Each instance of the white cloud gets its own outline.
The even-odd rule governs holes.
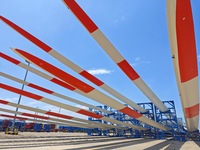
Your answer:
[[[121,17],[120,15],[118,19],[114,19],[116,20],[113,22],[117,23],[122,21],[125,20],[126,16],[125,15],[121,15]]]
[[[94,75],[105,74],[112,74],[110,73],[114,71],[110,70],[109,70],[101,68],[99,69],[95,69],[87,70],[90,74]]]
[[[136,57],[135,60],[135,62],[137,62],[141,61],[141,58],[140,57]]]
[[[5,100],[11,102],[15,102],[20,99],[18,98],[20,97],[7,98],[1,98],[0,96],[0,99]]]
[[[150,62],[149,61],[145,61],[140,58],[141,57],[136,57],[133,64],[132,62],[131,65],[132,66],[136,66],[142,64],[149,64]]]

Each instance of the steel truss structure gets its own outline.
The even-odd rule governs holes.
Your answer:
[[[99,106],[97,107],[103,108],[113,113],[109,114],[104,114],[101,112],[97,110],[91,108],[89,109],[97,114],[99,114],[104,115],[111,118],[124,122],[128,122],[138,126],[141,126],[144,127],[149,129],[144,131],[134,130],[130,128],[125,130],[117,130],[113,129],[109,130],[102,130],[97,128],[94,130],[90,130],[88,131],[88,135],[93,136],[97,135],[100,136],[102,135],[107,136],[123,136],[128,137],[126,136],[138,138],[145,137],[143,138],[162,139],[171,138],[174,140],[184,141],[192,138],[196,140],[200,140],[199,132],[197,131],[192,133],[187,131],[182,121],[182,118],[178,118],[176,112],[174,101],[170,100],[171,101],[163,101],[163,103],[168,109],[169,110],[165,112],[161,112],[154,104],[150,102],[144,103],[139,103],[137,104],[149,111],[146,112],[142,114],[153,120],[170,128],[170,131],[163,131],[155,128],[151,126],[145,124],[118,111],[110,107],[106,106]],[[101,123],[108,124],[108,122],[104,122],[100,120],[90,117],[89,116],[88,120]]]

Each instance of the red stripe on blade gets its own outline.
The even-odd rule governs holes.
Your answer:
[[[81,75],[95,84],[95,85],[100,86],[104,84],[104,83],[92,75],[86,71],[85,70],[80,73],[79,74]]]
[[[33,114],[26,113],[22,113],[22,115],[31,117],[36,118],[44,119],[48,120],[49,118],[50,117],[41,116]]]
[[[3,84],[0,83],[0,88],[13,92],[19,94],[26,96],[30,98],[32,98],[36,100],[38,100],[42,99],[42,97],[32,93],[18,89],[7,85]]]
[[[118,111],[124,112],[123,113],[128,115],[132,117],[133,118],[138,118],[142,116],[143,115],[133,110],[128,107],[126,107]]]
[[[47,111],[49,112],[44,113],[46,114],[58,117],[66,119],[72,119],[73,117],[61,114],[60,114],[53,112]]]
[[[130,65],[126,60],[124,60],[122,61],[117,64],[123,71],[131,80],[135,80],[139,78],[140,77],[136,72]]]
[[[28,120],[28,118],[21,117],[17,117],[16,115],[16,117],[4,114],[2,114],[0,115],[4,117],[15,118],[21,120]]]
[[[189,80],[194,78],[194,77],[198,76],[197,62],[196,47],[195,41],[194,26],[192,16],[192,12],[191,7],[190,0],[177,0],[176,11],[176,28],[177,36],[178,48],[179,64],[180,72],[181,82],[185,82]]]
[[[75,1],[76,0],[64,0],[65,3],[71,10],[80,21],[86,28],[90,33],[91,33],[98,29],[98,28],[95,24],[82,9]]]
[[[186,118],[192,118],[199,115],[199,104],[196,104],[196,105],[186,108],[185,109]]]
[[[1,57],[17,65],[20,64],[20,61],[16,60],[17,59],[12,58],[9,56],[0,52],[0,57]]]
[[[46,93],[51,94],[55,92],[52,91],[44,88],[31,83],[27,85],[33,88],[37,89]]]
[[[9,102],[2,100],[0,100],[0,103],[3,104],[8,104]]]
[[[49,63],[46,62],[41,59],[34,56],[24,51],[20,50],[17,49],[16,51],[34,63],[38,66],[42,68],[50,73],[63,80],[64,81],[68,82],[68,83],[82,91],[86,93],[88,93],[95,89],[94,88],[78,79],[65,72],[58,68],[54,66]]]
[[[99,119],[103,117],[103,116],[96,114],[95,113],[84,110],[80,110],[76,112],[87,116],[88,116]]]
[[[1,16],[0,15],[0,19],[2,19],[2,21],[3,21],[11,27],[22,35],[26,38],[28,39],[35,44],[45,51],[48,52],[52,49],[52,48],[47,45],[32,35],[26,31],[15,24],[7,19]]]
[[[51,80],[51,81],[57,84],[70,90],[73,91],[75,90],[75,88],[71,86],[66,83],[55,78],[54,78],[52,79]]]

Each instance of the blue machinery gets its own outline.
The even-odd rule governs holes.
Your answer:
[[[30,130],[32,129],[32,131],[39,132],[43,131],[46,132],[50,132],[51,130],[51,124],[34,123],[33,124],[33,128],[27,128],[26,129],[26,124],[28,124],[24,121],[22,121],[16,120],[14,123],[14,127],[17,128],[18,131],[22,131],[22,132],[27,130],[30,129]],[[12,127],[13,123],[13,120],[9,119],[9,120],[7,119],[5,120],[0,120],[0,132],[3,131],[4,131],[8,128]]]
[[[163,101],[163,102],[167,107],[170,110],[166,112],[161,112],[154,104],[150,102],[146,103],[139,103],[137,104],[141,106],[147,110],[148,111],[142,114],[152,120],[153,120],[170,128],[171,130],[167,132],[161,131],[160,130],[145,124],[122,113],[107,106],[97,106],[99,107],[107,110],[113,113],[108,114],[105,114],[99,111],[90,108],[90,111],[109,117],[110,117],[123,122],[127,122],[140,126],[147,128],[148,130],[144,131],[140,131],[131,129],[125,130],[120,130],[114,129],[104,130],[96,128],[97,129],[89,129],[88,131],[88,135],[93,136],[102,136],[100,135],[109,136],[126,136],[138,138],[141,137],[156,139],[162,139],[171,138],[175,140],[183,141],[191,139],[191,138],[195,140],[200,140],[200,135],[199,131],[196,131],[192,133],[188,133],[182,121],[182,119],[177,117],[176,112],[174,101]],[[89,117],[88,120],[102,123],[107,124],[109,123],[98,119],[97,119]]]

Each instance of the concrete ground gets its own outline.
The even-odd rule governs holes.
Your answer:
[[[168,140],[158,140],[139,138],[133,138],[111,137],[107,137],[97,136],[93,137],[87,135],[83,133],[58,133],[54,132],[50,133],[42,132],[34,133],[36,132],[20,132],[19,135],[7,135],[1,132],[0,135],[0,149],[9,150],[46,150],[50,150],[48,149],[55,150],[113,150],[111,149],[118,150],[134,150],[132,149],[139,150],[180,150],[178,149],[185,150],[200,150],[200,142],[192,141],[183,142]]]

